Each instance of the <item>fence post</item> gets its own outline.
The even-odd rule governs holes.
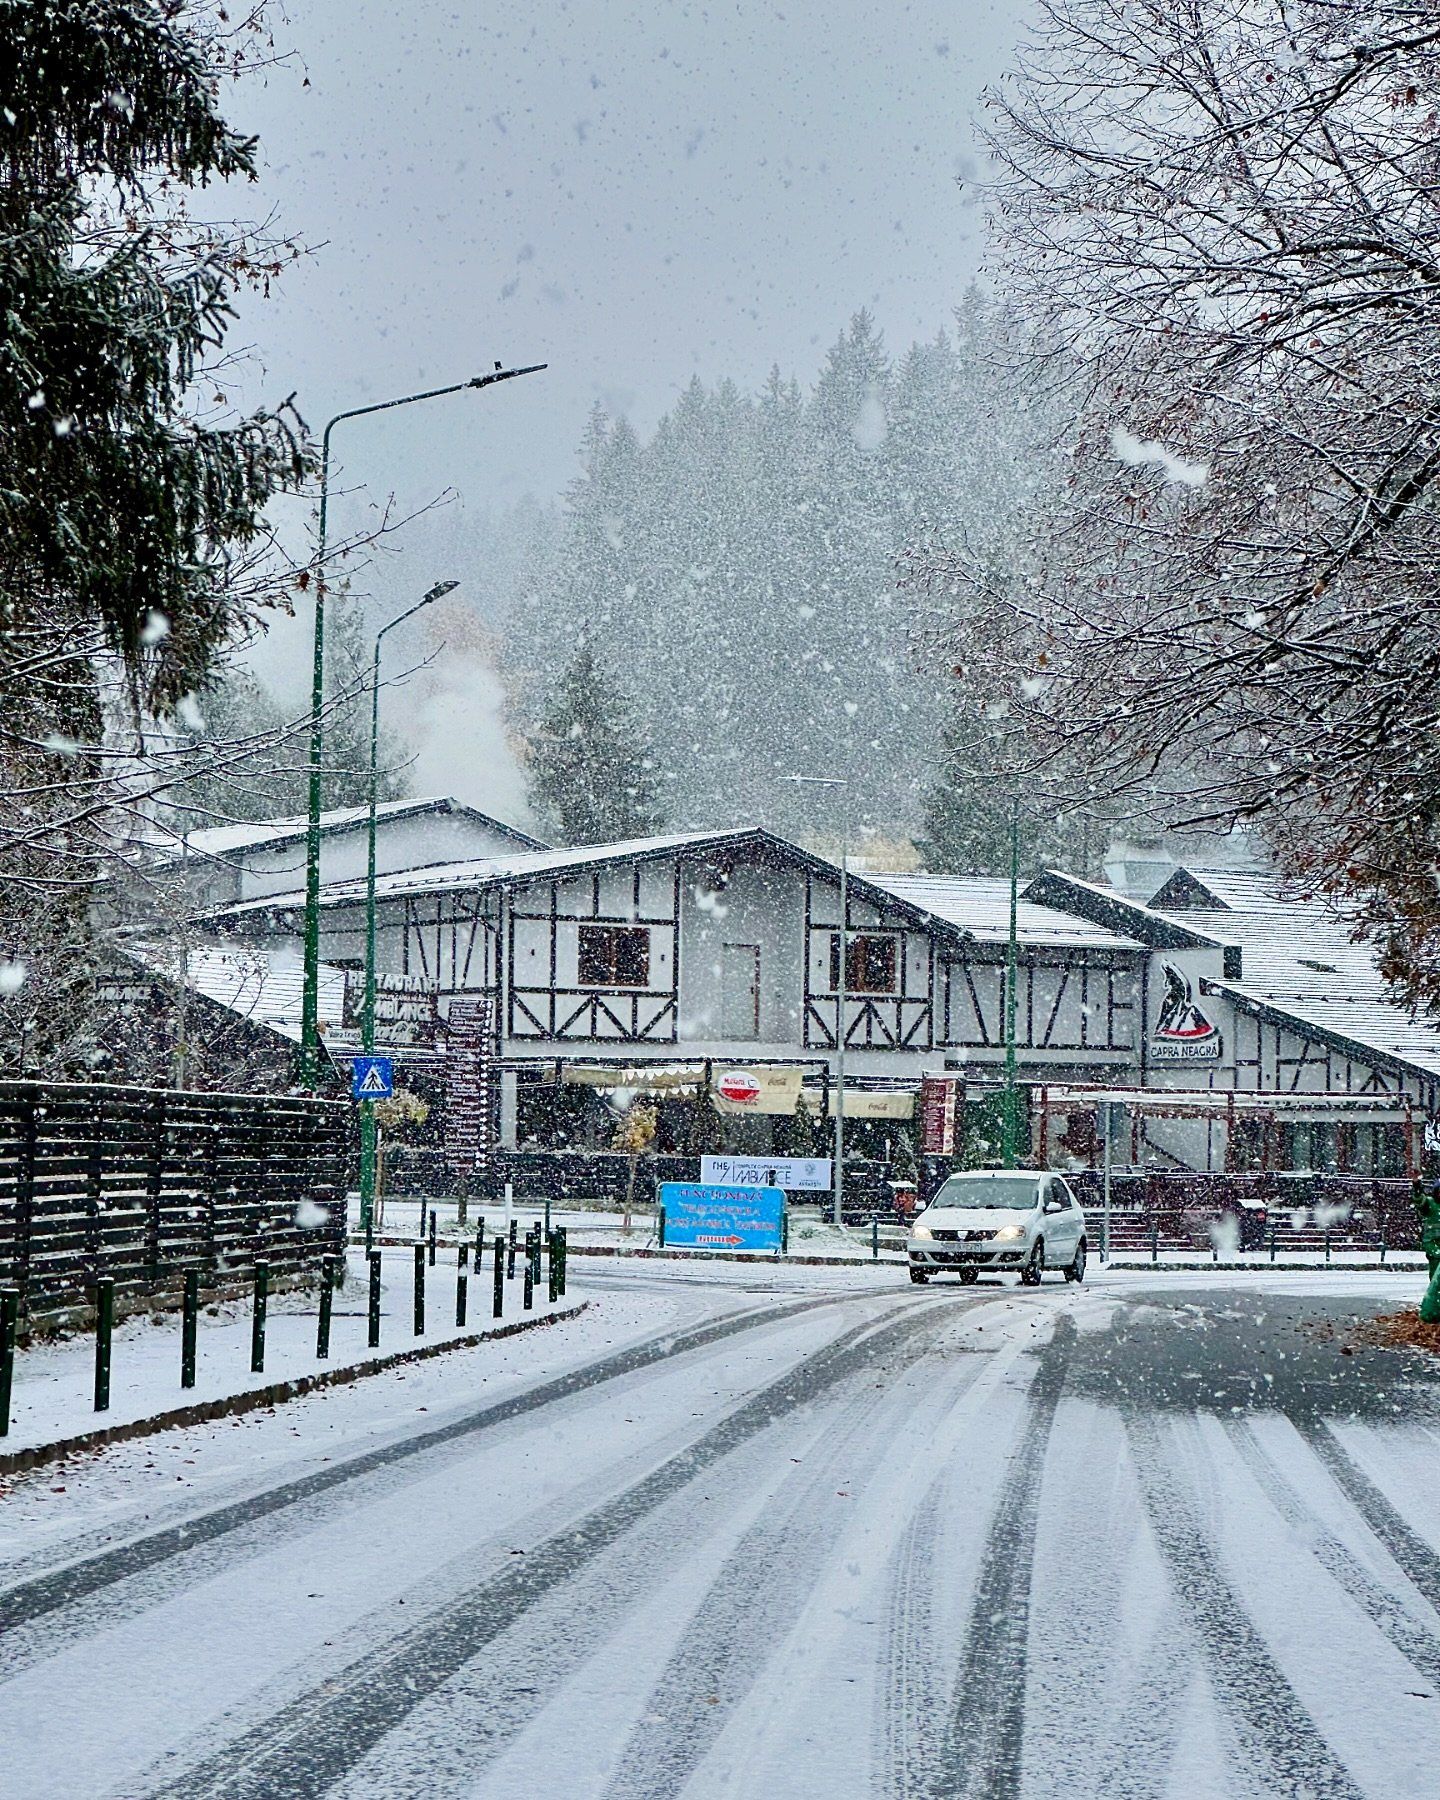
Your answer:
[[[368,1313],[368,1348],[378,1348],[380,1341],[381,1309],[381,1252],[371,1250],[367,1256],[369,1276]]]
[[[1325,1264],[1328,1268],[1331,1263],[1331,1227],[1327,1225],[1324,1232],[1324,1242]]]
[[[1269,1259],[1272,1265],[1276,1257],[1277,1228],[1272,1220],[1270,1227]]]
[[[540,1223],[537,1219],[530,1236],[529,1253],[531,1264],[531,1272],[532,1288],[538,1289],[541,1281],[541,1263],[542,1241]]]
[[[6,1288],[0,1291],[0,1438],[8,1435],[11,1413],[16,1332],[19,1308],[18,1290]]]
[[[546,1269],[548,1300],[552,1306],[558,1298],[558,1273],[555,1238],[552,1234],[546,1247],[547,1265]]]
[[[877,1214],[872,1219],[872,1242],[871,1246],[872,1254],[872,1261],[878,1260],[878,1252],[879,1248],[878,1231],[879,1222]]]
[[[493,1316],[496,1320],[503,1317],[504,1282],[505,1278],[505,1242],[502,1234],[497,1232],[494,1241]]]
[[[337,1259],[327,1256],[321,1260],[321,1282],[317,1328],[317,1360],[325,1360],[329,1358],[335,1269]]]
[[[523,1268],[523,1307],[526,1312],[533,1310],[535,1281],[535,1262],[532,1252],[532,1231],[527,1231]]]
[[[1158,1264],[1158,1222],[1152,1214],[1151,1225],[1151,1254],[1152,1266]]]
[[[1385,1267],[1388,1237],[1386,1217],[1382,1214],[1380,1218],[1380,1266]]]
[[[251,1373],[262,1373],[264,1369],[265,1353],[266,1320],[268,1305],[268,1264],[262,1260],[257,1260],[254,1266],[254,1295],[252,1321]]]
[[[468,1290],[468,1277],[463,1270],[457,1276],[455,1323],[457,1327],[465,1327],[467,1320]]]
[[[462,1271],[467,1270],[469,1263],[469,1246],[467,1242],[462,1241],[458,1247],[457,1258],[457,1268]]]
[[[183,1390],[195,1387],[196,1376],[199,1281],[199,1268],[191,1265],[184,1272],[182,1333],[181,1384]]]
[[[414,1248],[413,1334],[418,1337],[425,1334],[425,1248],[423,1243],[417,1243]]]
[[[147,1174],[146,1211],[146,1245],[145,1258],[147,1287],[152,1291],[158,1285],[160,1272],[161,1213],[166,1122],[165,1115],[165,1100],[163,1094],[157,1096],[152,1105],[152,1136]]]
[[[667,1210],[662,1204],[658,1209],[657,1216],[657,1247],[663,1250],[666,1246]]]
[[[23,1104],[21,1110],[20,1153],[16,1175],[14,1271],[19,1305],[28,1315],[29,1307],[29,1279],[32,1256],[33,1208],[38,1139],[37,1103],[32,1100]]]
[[[437,1209],[432,1206],[429,1213],[428,1230],[428,1258],[429,1266],[436,1266],[437,1244]]]
[[[96,1283],[96,1300],[97,1320],[94,1389],[94,1411],[107,1411],[110,1403],[111,1361],[114,1314],[114,1278],[104,1277]]]
[[[507,1279],[513,1279],[515,1271],[517,1240],[517,1221],[512,1217],[509,1223],[508,1234]]]
[[[567,1228],[562,1226],[556,1229],[555,1237],[558,1241],[558,1297],[563,1298],[566,1292],[567,1262],[568,1249],[567,1236]]]
[[[547,1245],[552,1235],[551,1222],[551,1201],[548,1195],[544,1198],[544,1235]]]

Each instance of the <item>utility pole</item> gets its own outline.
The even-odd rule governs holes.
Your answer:
[[[372,663],[372,711],[370,740],[368,806],[368,848],[366,896],[365,978],[361,1026],[362,1050],[371,1055],[375,1047],[377,819],[379,711],[381,648],[384,636],[426,606],[452,592],[460,583],[450,580],[435,584],[416,604],[385,624],[375,636]],[[376,1130],[373,1099],[360,1100],[361,1157],[360,1164],[361,1227],[368,1233],[372,1225],[376,1179]]]
[[[1016,1049],[1016,1019],[1018,967],[1018,934],[1017,930],[1019,851],[1018,820],[1018,794],[1012,797],[1010,841],[1009,929],[1007,947],[1005,1027],[1005,1081],[1003,1101],[1002,1148],[1003,1167],[1013,1170],[1017,1165],[1019,1127]]]
[[[330,442],[334,427],[344,421],[494,384],[545,369],[545,364],[503,370],[497,363],[494,372],[457,384],[344,411],[328,420],[322,434],[318,542],[315,572],[315,611],[313,644],[304,933],[304,960],[299,1078],[301,1086],[313,1089],[319,1085],[320,1065],[318,1024],[320,847],[323,777],[324,645]]]

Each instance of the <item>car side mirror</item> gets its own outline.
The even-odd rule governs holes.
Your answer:
[[[1044,1202],[1043,1212],[1049,1214],[1067,1210],[1065,1202],[1057,1197],[1052,1196]]]

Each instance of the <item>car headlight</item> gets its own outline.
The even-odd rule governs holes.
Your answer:
[[[996,1241],[1012,1241],[1024,1237],[1024,1227],[1017,1225],[1009,1225],[999,1229],[994,1235]]]
[[[916,1224],[913,1228],[912,1234],[915,1238],[924,1239],[930,1239],[932,1235],[931,1229],[927,1226],[923,1224]]]

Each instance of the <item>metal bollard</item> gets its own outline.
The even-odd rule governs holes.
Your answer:
[[[457,1327],[465,1327],[467,1320],[468,1290],[468,1276],[462,1271],[457,1276],[455,1323]]]
[[[505,1277],[505,1242],[502,1234],[497,1232],[494,1241],[493,1310],[493,1318],[498,1319],[503,1318],[504,1283]]]
[[[368,1256],[369,1284],[368,1307],[368,1347],[377,1348],[380,1343],[381,1313],[381,1254],[377,1251],[371,1251]]]
[[[1324,1236],[1325,1265],[1329,1267],[1331,1263],[1331,1228],[1327,1225]]]
[[[553,1305],[558,1298],[558,1271],[555,1238],[552,1234],[547,1246],[547,1282],[548,1302]]]
[[[872,1217],[872,1242],[871,1246],[872,1256],[872,1261],[878,1260],[879,1246],[879,1238],[878,1233],[879,1225],[878,1214]]]
[[[437,1244],[437,1210],[432,1207],[429,1214],[428,1237],[428,1259],[430,1267],[436,1266]]]
[[[547,1245],[552,1236],[551,1219],[551,1200],[547,1197],[544,1201],[544,1235]]]
[[[663,1205],[658,1208],[657,1221],[657,1247],[664,1250],[666,1244],[667,1218],[667,1210]]]
[[[517,1221],[512,1218],[509,1224],[508,1237],[507,1278],[513,1279],[515,1272],[517,1241]]]
[[[425,1247],[423,1243],[417,1243],[414,1249],[413,1333],[417,1337],[425,1334]]]
[[[1270,1230],[1269,1259],[1272,1264],[1276,1261],[1276,1251],[1277,1233],[1276,1226],[1272,1223]]]
[[[1380,1266],[1385,1267],[1388,1238],[1386,1223],[1382,1218],[1380,1229]]]
[[[538,1220],[530,1233],[529,1252],[532,1290],[538,1290],[541,1282],[541,1264],[542,1242],[540,1224]]]
[[[7,1288],[0,1291],[0,1437],[7,1436],[10,1424],[16,1335],[19,1310],[19,1293],[17,1289]]]
[[[336,1258],[322,1258],[316,1353],[318,1360],[327,1360],[330,1352],[331,1325],[336,1264]]]
[[[534,1295],[533,1263],[528,1255],[524,1258],[523,1279],[523,1309],[528,1312],[533,1309]]]
[[[558,1297],[563,1298],[566,1292],[567,1258],[568,1253],[567,1228],[562,1226],[557,1228],[555,1236],[558,1241]]]
[[[94,1389],[94,1411],[108,1410],[110,1402],[111,1362],[114,1315],[114,1278],[101,1278],[96,1285],[96,1299],[97,1317]]]
[[[1151,1231],[1151,1255],[1152,1265],[1158,1264],[1158,1225],[1152,1222]]]
[[[459,1246],[457,1254],[457,1265],[459,1270],[463,1271],[468,1268],[469,1258],[469,1245],[463,1241]]]
[[[264,1371],[265,1353],[266,1321],[268,1305],[268,1264],[258,1260],[254,1266],[254,1296],[252,1318],[251,1373],[260,1373]]]
[[[184,1271],[182,1328],[181,1381],[182,1389],[194,1388],[196,1381],[199,1269],[192,1267]]]
[[[788,1244],[789,1222],[788,1204],[782,1205],[780,1241],[781,1254],[788,1254]]]

